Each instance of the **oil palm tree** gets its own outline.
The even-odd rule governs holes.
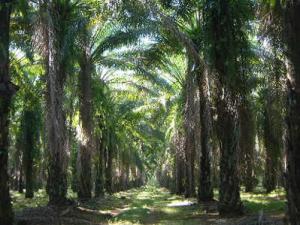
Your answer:
[[[244,31],[247,27],[248,22],[251,17],[251,6],[250,1],[235,2],[229,1],[209,0],[205,2],[204,11],[205,31],[207,46],[211,46],[208,50],[208,58],[217,75],[218,90],[216,103],[218,119],[217,131],[220,142],[221,161],[220,162],[220,195],[219,212],[224,215],[231,214],[237,214],[242,213],[242,204],[239,193],[240,189],[238,172],[237,167],[239,139],[239,122],[238,107],[242,91],[241,84],[243,84],[242,77],[242,65],[240,62],[245,60],[248,47],[247,35]]]
[[[96,69],[113,69],[120,68],[127,69],[137,66],[131,65],[130,67],[128,57],[124,59],[121,59],[117,52],[123,46],[131,47],[129,45],[138,41],[140,37],[145,36],[150,32],[144,28],[129,28],[119,23],[111,21],[112,13],[108,11],[102,15],[103,9],[106,6],[94,2],[97,6],[94,11],[90,0],[84,9],[90,8],[87,12],[82,13],[82,29],[80,29],[80,34],[78,38],[78,49],[82,49],[77,56],[80,68],[79,78],[78,82],[79,86],[81,127],[81,140],[80,149],[78,152],[78,178],[79,183],[78,196],[81,198],[90,198],[92,186],[91,183],[91,155],[93,151],[92,131],[93,127],[91,86],[92,74],[96,74]],[[101,142],[97,144],[101,147]],[[106,170],[110,172],[111,168]],[[93,22],[97,19],[97,23]],[[109,130],[106,131],[110,134]],[[106,136],[110,137],[111,135]]]
[[[299,182],[299,167],[298,163],[299,157],[299,145],[300,147],[299,137],[300,133],[299,128],[299,89],[300,81],[299,83],[300,47],[299,43],[300,35],[300,16],[298,12],[300,9],[300,5],[298,1],[290,0],[283,2],[275,0],[277,1],[262,1],[260,5],[262,13],[261,17],[262,23],[264,25],[265,35],[269,40],[273,46],[281,46],[286,57],[287,73],[287,99],[286,103],[287,115],[287,177],[287,185],[286,185],[288,204],[288,212],[291,225],[292,224],[299,224],[300,218],[299,209],[300,211]]]
[[[299,158],[300,141],[300,132],[299,128],[300,120],[299,114],[300,104],[299,100],[300,74],[300,47],[299,43],[300,37],[300,14],[299,16],[300,5],[298,1],[290,0],[286,1],[284,25],[284,29],[287,35],[285,41],[287,49],[286,55],[288,62],[288,75],[287,84],[288,90],[287,113],[287,117],[288,135],[287,139],[288,143],[287,153],[288,173],[287,187],[288,199],[289,213],[291,224],[299,224],[300,218],[300,204],[299,187],[300,189],[299,180],[299,166],[298,162]]]
[[[39,9],[41,25],[40,44],[43,48],[43,52],[45,66],[46,80],[46,101],[47,109],[46,116],[47,138],[47,148],[50,156],[48,172],[48,184],[49,204],[58,205],[69,203],[66,198],[67,190],[67,169],[68,161],[67,152],[65,111],[63,106],[64,86],[70,64],[70,60],[72,53],[72,45],[78,25],[75,19],[76,17],[77,3],[69,0],[59,1],[41,1],[39,4]]]
[[[1,18],[0,25],[0,59],[1,63],[0,68],[0,133],[0,147],[1,151],[0,158],[0,204],[1,202],[0,211],[0,219],[3,223],[8,225],[12,224],[13,220],[13,215],[10,197],[9,192],[9,187],[8,180],[9,182],[8,171],[8,149],[9,145],[8,141],[9,121],[9,116],[11,100],[12,97],[16,91],[16,87],[10,82],[10,78],[9,67],[10,67],[9,60],[10,33],[10,21],[12,9],[12,5],[11,1],[5,1],[0,3],[0,14]]]

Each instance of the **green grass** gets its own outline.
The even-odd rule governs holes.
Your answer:
[[[247,193],[243,191],[241,191],[241,199],[243,203],[245,208],[245,212],[248,214],[253,214],[258,213],[262,211],[265,213],[284,213],[285,211],[286,206],[285,191],[283,188],[277,189],[274,191],[268,194],[266,194],[263,188],[259,187],[257,187],[254,191],[253,193]],[[219,194],[217,189],[214,190],[214,195],[217,200],[219,195]]]
[[[155,224],[182,224],[186,225],[201,224],[212,224],[211,221],[219,219],[216,213],[212,216],[208,218],[209,215],[204,212],[198,204],[192,204],[197,202],[194,198],[186,199],[180,196],[170,194],[166,189],[151,186],[144,187],[114,194],[110,196],[106,195],[104,198],[94,199],[80,205],[83,209],[92,210],[98,213],[108,213],[115,216],[107,222],[114,225],[121,225]],[[285,195],[284,190],[280,189],[269,194],[265,194],[261,192],[251,193],[241,193],[241,197],[247,214],[255,214],[262,210],[266,213],[277,214],[282,214],[285,210]],[[39,190],[33,199],[25,199],[24,194],[20,194],[16,192],[12,192],[13,207],[17,211],[26,208],[44,206],[47,204],[48,199],[44,190]],[[69,192],[69,198],[76,198],[76,193]],[[219,197],[216,191],[214,196]]]
[[[278,189],[268,194],[262,193],[261,192],[255,193],[247,193],[241,192],[241,197],[244,203],[246,211],[250,213],[256,213],[262,210],[267,213],[284,213],[286,208],[285,191],[282,189]]]
[[[25,194],[16,192],[14,191],[11,192],[11,196],[14,210],[18,211],[24,209],[24,208],[28,208],[44,206],[47,204],[48,200],[45,190],[40,190],[36,192],[35,191],[35,195],[33,199],[27,199],[25,198]]]
[[[200,216],[201,213],[203,213],[201,209],[197,205],[184,206],[180,206],[172,207],[172,205],[183,203],[193,203],[194,199],[185,199],[180,196],[171,195],[167,190],[162,188],[148,187],[142,187],[144,188],[131,190],[127,192],[121,192],[115,195],[115,197],[120,198],[121,196],[125,198],[124,202],[125,210],[111,220],[110,219],[110,224],[167,224],[172,220],[172,224],[181,224],[184,219],[186,224],[187,220]]]
[[[12,191],[10,192],[13,206],[14,210],[17,211],[27,208],[32,208],[37,207],[46,206],[48,202],[48,197],[45,190],[44,189],[40,189],[34,193],[34,198],[32,199],[25,198],[25,193],[20,193],[16,191]],[[76,193],[72,192],[70,189],[68,192],[68,198],[73,199],[77,198],[76,197]]]

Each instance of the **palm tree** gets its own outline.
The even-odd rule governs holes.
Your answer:
[[[77,166],[78,182],[78,197],[82,199],[83,198],[91,198],[92,183],[91,180],[91,156],[93,151],[92,128],[92,106],[91,85],[92,79],[91,75],[93,71],[93,66],[91,62],[91,49],[88,40],[89,37],[88,34],[84,34],[80,44],[79,49],[83,49],[80,53],[79,58],[80,71],[78,79],[79,92],[80,108],[81,127],[80,144],[80,148],[78,152],[78,162]],[[86,33],[88,32],[86,28],[88,25],[87,23],[83,28]]]
[[[179,52],[184,49],[186,52],[186,59],[189,65],[186,72],[186,80],[183,93],[185,93],[185,101],[183,113],[185,119],[183,132],[185,143],[184,151],[185,179],[185,186],[186,196],[190,196],[194,194],[194,166],[195,154],[200,154],[202,144],[203,151],[208,153],[202,154],[202,160],[206,167],[200,167],[203,168],[199,190],[203,196],[202,199],[212,199],[212,191],[206,191],[211,189],[210,172],[203,170],[210,169],[210,139],[211,132],[207,130],[211,128],[210,121],[210,109],[208,101],[206,97],[208,94],[203,92],[207,91],[206,78],[203,73],[205,65],[200,57],[201,49],[201,41],[202,37],[201,30],[201,4],[197,1],[183,1],[178,3],[177,1],[161,1],[160,3],[153,1],[148,1],[146,5],[139,5],[135,0],[133,5],[128,1],[126,9],[130,11],[130,15],[136,15],[141,18],[133,21],[145,21],[145,18],[149,18],[146,14],[150,12],[155,19],[144,23],[156,24],[156,29],[152,32],[157,36],[159,51],[162,54],[156,54],[159,58],[164,55],[171,54],[171,52]],[[200,105],[199,98],[205,108],[203,110],[207,113],[200,113]],[[202,129],[206,137],[200,139],[200,129]],[[205,126],[200,126],[201,119],[205,123],[209,123]],[[160,60],[165,61],[166,57]],[[199,87],[204,84],[206,87]]]
[[[265,171],[264,184],[267,193],[269,193],[274,190],[275,190],[278,182],[280,167],[281,150],[283,146],[282,140],[283,132],[283,122],[281,108],[282,110],[281,103],[281,97],[277,85],[273,85],[276,86],[272,88],[270,87],[265,91],[265,95],[263,96],[266,102],[264,110],[264,119],[263,123],[264,135],[264,143],[266,151]]]
[[[73,17],[77,8],[70,0],[58,1],[54,0],[50,1],[41,2],[39,6],[40,8],[41,19],[43,27],[42,32],[44,51],[44,56],[46,76],[46,99],[47,111],[46,120],[48,149],[50,157],[48,175],[48,184],[49,204],[55,205],[66,204],[67,184],[67,168],[68,162],[67,151],[66,132],[65,113],[63,107],[64,85],[66,78],[69,63],[69,59],[71,55],[71,46],[74,41],[74,33],[77,27]]]
[[[202,155],[200,169],[200,176],[198,200],[212,200],[212,193],[210,171],[210,150],[211,146],[210,139],[211,131],[209,130],[211,126],[210,109],[208,97],[208,87],[206,69],[205,63],[201,57],[201,45],[202,35],[200,31],[202,26],[201,11],[201,4],[195,0],[188,2],[182,2],[178,5],[174,4],[170,1],[170,7],[173,11],[174,16],[172,17],[159,13],[162,29],[172,32],[171,40],[178,42],[186,51],[186,56],[188,64],[184,91],[185,95],[184,118],[185,141],[186,179],[186,196],[190,196],[194,194],[194,159],[196,154]]]
[[[0,217],[1,223],[9,225],[13,223],[13,215],[10,197],[9,192],[9,178],[7,173],[8,165],[8,146],[9,116],[11,100],[12,97],[16,91],[16,87],[10,82],[9,63],[10,27],[10,20],[12,8],[12,3],[9,1],[5,1],[0,3],[0,15],[1,19],[0,24],[0,86],[0,147],[1,151],[0,156]]]
[[[204,72],[203,77],[200,84],[200,100],[201,132],[201,145],[200,168],[200,177],[198,193],[198,201],[209,201],[213,200],[213,194],[211,170],[211,161],[213,144],[212,141],[213,131],[212,127],[211,102],[210,100],[211,96],[209,95],[210,91],[209,78],[208,79],[209,73],[208,68],[205,68]]]
[[[78,48],[82,50],[78,56],[79,60],[80,71],[78,83],[79,84],[80,106],[81,128],[81,138],[80,149],[78,152],[78,170],[79,190],[78,194],[80,198],[90,198],[92,186],[91,183],[91,155],[93,151],[92,130],[93,130],[92,123],[93,123],[92,110],[91,80],[96,68],[102,68],[107,67],[107,69],[128,68],[128,60],[121,60],[119,55],[115,51],[123,46],[128,46],[132,43],[136,42],[141,36],[144,36],[150,32],[143,28],[127,28],[119,23],[113,23],[111,20],[111,12],[108,11],[106,14],[102,15],[96,12],[94,17],[102,23],[92,24],[93,18],[90,22],[85,19],[91,16],[93,11],[91,5],[87,15],[82,15],[83,20],[82,23],[83,25],[80,31]],[[109,137],[104,156],[108,159],[106,172],[109,176],[107,183],[111,183],[111,179],[112,148],[106,149],[110,146],[111,138],[110,130],[108,128],[106,137]],[[101,7],[105,8],[105,3],[102,7],[98,3],[97,7],[97,11],[101,11]],[[102,144],[98,142],[98,146],[100,146],[101,154],[103,154]],[[108,188],[111,193],[111,188]],[[106,185],[110,187],[111,184]],[[101,162],[100,158],[98,162]]]
[[[20,166],[18,169],[20,173],[19,177],[20,181],[19,186],[19,191],[23,191],[23,182],[22,177],[24,171],[25,190],[26,188],[25,198],[33,198],[34,194],[34,188],[37,180],[34,175],[38,166],[33,165],[39,165],[37,158],[40,151],[39,147],[40,141],[40,136],[42,125],[42,109],[40,106],[42,103],[39,98],[40,89],[43,83],[39,78],[39,74],[31,72],[42,67],[40,62],[33,63],[26,57],[16,56],[13,51],[11,58],[11,73],[15,83],[21,87],[14,101],[14,104],[12,120],[13,121],[12,126],[16,126],[18,129],[16,136],[17,141],[15,142],[16,150],[15,155],[17,162]],[[13,38],[14,42],[15,38]]]
[[[221,215],[238,214],[242,212],[242,204],[239,193],[240,189],[238,172],[237,168],[239,140],[239,120],[238,109],[239,101],[242,91],[241,84],[243,84],[241,73],[243,71],[241,62],[245,57],[244,53],[247,52],[247,37],[244,30],[251,15],[250,5],[250,1],[235,2],[229,1],[209,0],[205,2],[204,13],[205,29],[206,40],[208,48],[208,57],[211,63],[212,67],[216,72],[218,85],[216,105],[218,118],[217,131],[220,143],[220,150],[221,154],[220,165],[220,194],[219,211]]]
[[[240,125],[240,141],[239,145],[240,147],[239,168],[240,172],[241,182],[245,187],[245,192],[252,192],[255,186],[254,167],[255,148],[256,126],[256,117],[254,108],[253,99],[250,95],[246,95],[241,101],[238,111],[239,111]]]
[[[287,86],[288,90],[287,113],[287,165],[288,170],[286,190],[287,190],[289,214],[291,224],[298,225],[300,224],[300,198],[299,194],[300,186],[300,178],[299,174],[300,168],[299,162],[300,140],[300,100],[300,95],[299,91],[300,87],[300,43],[299,45],[300,37],[300,13],[299,15],[300,6],[299,2],[294,0],[288,0],[286,3],[285,10],[284,29],[286,33],[285,37],[286,37],[285,41],[287,49],[286,56],[288,61]]]
[[[33,198],[34,194],[34,186],[35,182],[34,175],[34,160],[36,159],[37,151],[37,146],[39,133],[40,119],[40,112],[39,105],[33,105],[25,109],[22,116],[22,120],[21,125],[23,140],[23,164],[24,168],[25,186],[26,190],[25,197],[28,198]]]
[[[287,72],[287,99],[286,104],[287,114],[286,118],[287,124],[287,138],[286,136],[287,147],[286,151],[287,157],[287,174],[286,187],[288,203],[288,211],[290,223],[295,225],[299,224],[300,218],[300,202],[299,191],[300,187],[299,174],[299,160],[300,138],[299,123],[300,125],[299,112],[300,107],[299,98],[299,88],[300,84],[299,80],[300,72],[299,68],[300,62],[300,47],[299,43],[300,37],[300,16],[298,12],[300,9],[300,3],[294,0],[290,0],[283,2],[275,0],[277,1],[263,1],[260,5],[262,9],[262,24],[264,24],[265,35],[273,46],[282,46],[286,58]]]

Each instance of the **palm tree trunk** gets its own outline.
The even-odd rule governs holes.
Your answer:
[[[21,163],[19,172],[18,185],[18,191],[19,193],[23,193],[24,184],[23,183],[23,166]]]
[[[280,95],[274,91],[269,90],[266,99],[266,103],[264,117],[265,117],[264,122],[264,142],[266,154],[265,167],[264,187],[265,187],[267,194],[276,189],[279,173],[280,165],[281,151],[283,144],[282,140],[283,130],[281,112],[280,110],[281,108],[279,103]]]
[[[31,110],[25,110],[23,117],[23,121],[22,121],[24,126],[22,127],[24,134],[24,141],[23,145],[24,150],[23,157],[24,172],[25,178],[25,186],[26,190],[25,197],[28,198],[33,198],[34,194],[34,177],[33,173],[34,153],[36,147],[35,144],[36,139],[35,134],[38,132],[34,129],[38,128],[34,126],[34,123],[37,123],[36,119],[35,112]]]
[[[129,162],[125,162],[125,169],[124,167],[125,171],[124,170],[125,174],[125,178],[123,186],[125,190],[128,190],[130,188],[129,183],[130,181],[129,180],[130,176],[129,178],[130,174],[130,167]]]
[[[10,110],[11,98],[16,90],[10,81],[9,70],[9,40],[11,7],[10,3],[1,3],[0,6],[0,72],[0,218],[1,224],[10,225],[13,223],[13,214],[9,192],[8,160],[8,149],[9,145],[8,141],[9,127],[9,112]]]
[[[255,126],[255,118],[254,113],[249,100],[245,99],[239,106],[240,128],[240,142],[239,140],[240,149],[239,166],[241,174],[241,180],[245,186],[245,192],[249,192],[253,191],[254,185],[254,163],[255,141],[255,137],[256,133]]]
[[[113,151],[111,142],[112,136],[110,132],[109,131],[108,137],[108,141],[107,139],[108,145],[106,146],[105,153],[105,188],[107,192],[107,193],[111,194],[113,193],[112,186],[112,172],[113,155]]]
[[[220,162],[220,153],[219,146],[220,148],[219,141],[217,136],[217,132],[215,131],[215,127],[213,127],[212,145],[212,156],[213,154],[212,161],[212,184],[213,188],[218,188],[220,185],[220,175],[219,177],[220,171],[220,166],[219,168]]]
[[[16,156],[14,160],[16,161],[17,178],[16,185],[16,191],[17,189],[19,193],[23,193],[24,184],[23,183],[23,166],[24,168],[23,161],[23,153],[22,144],[23,146],[21,135],[22,137],[22,132],[19,131],[16,138],[16,143],[15,148],[17,149]]]
[[[99,136],[97,139],[97,155],[98,157],[96,161],[96,171],[95,190],[95,197],[99,197],[104,195],[104,150],[105,152],[103,140],[99,139],[101,138]]]
[[[184,185],[184,140],[183,135],[180,131],[176,131],[174,138],[175,156],[175,193],[181,195],[179,194],[183,194],[185,192]]]
[[[49,205],[60,205],[66,203],[67,185],[67,149],[65,115],[63,108],[64,90],[64,85],[66,76],[65,71],[65,63],[61,53],[63,51],[60,34],[56,26],[59,26],[57,19],[55,3],[49,3],[48,8],[48,12],[50,16],[47,17],[47,27],[46,42],[47,46],[46,65],[46,85],[47,89],[46,98],[47,113],[46,117],[47,135],[48,140],[47,142],[48,146],[47,147],[50,155],[49,168],[48,183]]]
[[[214,68],[216,71],[218,85],[216,106],[218,119],[217,130],[220,148],[220,176],[219,199],[219,214],[226,216],[236,215],[242,213],[242,203],[240,197],[240,190],[238,169],[239,131],[238,102],[240,91],[237,84],[239,80],[241,64],[238,60],[240,56],[238,52],[242,50],[235,51],[237,48],[236,44],[238,43],[235,31],[242,32],[241,26],[244,21],[239,18],[234,19],[232,1],[227,0],[215,1],[215,4],[208,5],[208,14],[212,19],[209,23],[209,30],[211,34],[212,51]],[[241,23],[237,23],[234,21],[241,21]]]
[[[278,159],[274,158],[274,156],[272,156],[272,153],[267,151],[267,153],[265,163],[265,169],[264,167],[265,172],[263,184],[264,188],[266,189],[266,193],[269,193],[275,190],[277,185],[278,175],[277,177],[279,166]],[[269,151],[271,151],[270,149]]]
[[[212,125],[210,108],[209,99],[209,88],[207,78],[208,80],[207,73],[207,69],[201,78],[200,86],[200,100],[201,132],[201,143],[200,166],[200,177],[198,195],[198,201],[209,201],[213,200],[213,191],[211,177],[211,165],[212,143]]]
[[[185,194],[186,197],[190,197],[195,195],[195,181],[194,177],[195,163],[195,159],[196,153],[200,153],[201,148],[201,144],[200,137],[201,139],[200,122],[200,101],[198,77],[198,73],[199,67],[190,58],[188,67],[185,90],[185,99],[184,118],[185,140]]]
[[[93,151],[92,134],[92,111],[91,80],[91,70],[92,70],[90,62],[90,52],[88,47],[84,46],[85,49],[80,63],[81,71],[79,75],[79,82],[80,104],[81,132],[80,148],[78,152],[78,177],[79,175],[78,184],[78,197],[81,198],[87,199],[91,198],[91,191],[92,187],[91,176],[91,155]]]
[[[217,105],[218,117],[218,134],[220,142],[220,173],[219,204],[219,214],[229,216],[232,215],[238,215],[242,213],[242,203],[240,197],[240,191],[238,171],[238,162],[239,132],[238,115],[236,101],[233,97],[228,90],[224,91],[225,96],[222,98],[220,94]]]
[[[288,89],[287,112],[287,183],[286,187],[288,200],[289,218],[292,225],[300,225],[300,151],[300,13],[300,5],[299,1],[293,0],[288,0],[286,3],[286,18],[285,23],[287,43],[287,57],[289,62],[288,65]]]

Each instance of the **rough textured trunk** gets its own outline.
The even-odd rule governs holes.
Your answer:
[[[72,126],[74,119],[74,113],[75,115],[77,109],[74,106],[76,99],[77,101],[76,97],[78,94],[76,89],[73,90],[75,91],[72,91],[70,96],[68,100],[69,104],[66,109],[66,114],[69,119],[67,128],[67,132],[68,146],[70,153],[70,167],[71,172],[70,183],[72,191],[76,193],[78,192],[78,183],[77,166],[77,162],[79,146],[76,135],[76,127],[75,130]],[[76,86],[78,82],[78,78],[77,80],[75,76],[73,77],[68,77],[67,81],[67,85],[74,86]]]
[[[219,200],[219,214],[228,216],[241,214],[243,209],[242,204],[240,197],[240,191],[238,171],[237,165],[238,167],[239,131],[239,121],[236,102],[227,89],[227,91],[224,91],[225,95],[223,97],[219,95],[217,106],[218,114],[218,133],[220,144],[220,177]]]
[[[120,173],[121,171],[120,178],[120,186],[121,190],[128,190],[129,188],[129,180],[130,166],[128,162],[128,158],[125,153],[120,153],[122,154],[120,158]]]
[[[201,146],[200,135],[200,97],[199,90],[198,73],[199,67],[190,59],[188,64],[187,76],[186,80],[185,93],[184,119],[185,139],[185,193],[185,197],[190,197],[195,195],[195,180],[194,176],[195,164],[195,159],[196,153],[200,153]]]
[[[114,180],[118,185],[119,190],[125,190],[125,188],[122,184],[126,185],[126,175],[127,177],[126,166],[127,162],[126,161],[126,157],[124,152],[116,152],[116,154],[113,161],[113,182],[114,184]],[[119,192],[113,188],[113,192]]]
[[[23,119],[22,124],[23,122],[23,126],[22,126],[24,138],[23,143],[24,152],[23,153],[23,161],[25,180],[25,186],[26,190],[25,197],[28,198],[33,198],[34,194],[34,172],[33,174],[34,152],[36,149],[35,143],[37,140],[37,136],[36,138],[37,130],[35,129],[39,129],[34,124],[39,122],[36,119],[36,112],[28,110],[24,111]]]
[[[20,168],[18,180],[18,191],[19,193],[23,193],[24,184],[23,183],[23,167],[21,164]]]
[[[245,191],[248,192],[254,191],[253,190],[255,182],[254,173],[254,164],[255,142],[255,138],[256,132],[255,127],[255,119],[253,110],[250,104],[251,104],[249,100],[245,99],[239,106],[240,128],[240,142],[239,140],[240,151],[239,164],[241,181],[245,186]]]
[[[120,174],[119,175],[119,187],[121,191],[126,190],[126,164],[124,156],[124,154],[121,154],[120,158],[121,160],[119,162],[119,167],[118,169]]]
[[[33,172],[33,160],[29,160],[27,163],[29,164],[27,166],[26,164],[25,175],[25,187],[26,191],[25,194],[25,198],[33,198],[34,196],[34,189]]]
[[[213,157],[212,158],[212,184],[213,188],[219,188],[220,184],[220,175],[219,177],[220,171],[220,155],[219,144],[219,140],[218,140],[216,132],[214,130],[213,134],[212,147],[212,153]],[[214,127],[213,129],[215,129]]]
[[[172,162],[174,163],[170,163],[171,167],[171,172],[170,170],[171,176],[171,180],[172,178],[170,190],[171,194],[176,194],[176,152],[175,139],[175,135],[173,135],[170,144],[170,148],[169,152],[172,157],[173,155],[173,159]]]
[[[131,183],[131,187],[134,188],[138,187],[138,181],[137,183],[138,179],[137,173],[138,167],[137,169],[136,165],[131,165],[130,172],[131,170],[132,179],[130,183]]]
[[[300,151],[300,12],[300,2],[297,0],[288,0],[287,3],[285,24],[287,43],[287,57],[289,61],[288,70],[288,89],[287,112],[287,182],[286,189],[287,189],[289,216],[292,225],[300,225]]]
[[[182,194],[185,192],[184,185],[184,140],[183,135],[181,132],[177,131],[174,138],[175,156],[175,190],[176,194]]]
[[[99,138],[97,138],[97,152],[96,167],[96,171],[95,190],[95,197],[99,197],[104,195],[104,150],[105,152],[104,145],[103,140],[102,140]]]
[[[113,152],[111,146],[112,146],[110,142],[112,141],[111,138],[111,134],[109,134],[108,143],[109,143],[105,150],[105,188],[107,192],[107,193],[112,194],[113,190],[112,189],[112,172],[113,164],[112,166],[113,160]]]
[[[62,54],[62,43],[61,30],[56,28],[60,26],[57,17],[61,16],[57,10],[59,3],[52,2],[48,4],[47,30],[46,37],[45,36],[47,46],[46,65],[46,88],[47,86],[46,99],[47,113],[46,117],[47,135],[47,148],[49,152],[50,159],[49,164],[48,184],[49,204],[52,205],[61,205],[66,203],[67,185],[67,149],[65,115],[63,107],[64,93],[64,86],[66,75],[65,66],[66,68],[65,61]]]
[[[71,131],[67,133],[69,133],[69,135],[70,151],[71,151],[70,159],[72,176],[71,179],[71,188],[73,192],[77,193],[78,191],[77,166],[78,150],[77,143],[75,144],[72,136],[70,136],[70,135],[74,135],[72,133],[72,131]]]
[[[106,152],[107,159],[106,163],[105,174],[106,181],[105,179],[105,186],[107,193],[111,194],[113,193],[112,186],[112,154],[113,156],[112,151],[112,149],[107,149]]]
[[[198,195],[198,201],[209,201],[213,200],[213,192],[211,176],[211,165],[212,143],[212,121],[210,109],[209,94],[209,88],[208,83],[207,70],[202,77],[199,85],[200,87],[200,105],[201,127],[201,142],[200,165],[200,177]]]
[[[91,198],[92,181],[91,180],[91,156],[93,151],[92,134],[92,107],[91,84],[91,74],[92,70],[90,62],[90,50],[88,46],[84,46],[84,50],[82,58],[80,64],[81,71],[79,75],[79,84],[80,106],[81,132],[80,143],[80,148],[78,154],[78,197],[86,199]]]
[[[144,185],[145,181],[144,183],[145,180],[144,179],[143,172],[139,169],[137,169],[137,187],[139,187],[143,185]]]
[[[19,132],[16,142],[16,146],[15,146],[17,150],[15,161],[18,163],[16,163],[17,177],[16,191],[17,189],[19,193],[23,193],[24,186],[23,179],[23,158],[22,143],[21,132]]]
[[[9,43],[10,21],[11,7],[9,3],[0,3],[0,69],[0,218],[1,224],[6,225],[11,225],[13,222],[13,215],[10,196],[9,193],[8,161],[8,149],[9,145],[8,141],[9,125],[9,115],[11,100],[11,98],[15,91],[14,85],[10,82],[9,69]]]
[[[275,159],[272,155],[267,153],[265,161],[265,165],[264,169],[265,173],[264,178],[263,185],[266,190],[266,193],[269,193],[275,190],[277,186],[278,174],[279,165],[278,164],[278,159]]]
[[[208,16],[211,20],[208,23],[208,31],[210,35],[211,54],[213,58],[213,63],[217,78],[216,82],[218,86],[216,104],[218,119],[217,130],[220,148],[220,176],[219,199],[219,213],[223,216],[237,215],[242,213],[242,204],[239,193],[240,189],[238,171],[239,130],[238,105],[238,101],[240,97],[241,90],[239,85],[241,81],[241,74],[242,68],[241,61],[244,57],[242,52],[247,49],[248,44],[236,36],[243,35],[244,25],[248,22],[238,13],[240,9],[236,9],[236,5],[230,0],[223,0],[221,1],[214,1],[215,4],[207,4],[207,9],[204,15]],[[248,5],[247,0],[244,5]]]
[[[124,162],[126,163],[123,162],[124,169],[124,178],[122,186],[123,186],[124,190],[128,190],[130,188],[129,186],[130,166],[128,162]]]
[[[280,95],[273,93],[277,90],[271,91],[266,95],[266,103],[264,117],[264,144],[266,153],[265,168],[264,186],[267,194],[276,189],[278,179],[279,175],[280,165],[281,152],[283,145],[282,139],[283,131],[281,112],[280,113],[281,105],[277,103],[279,103]]]

